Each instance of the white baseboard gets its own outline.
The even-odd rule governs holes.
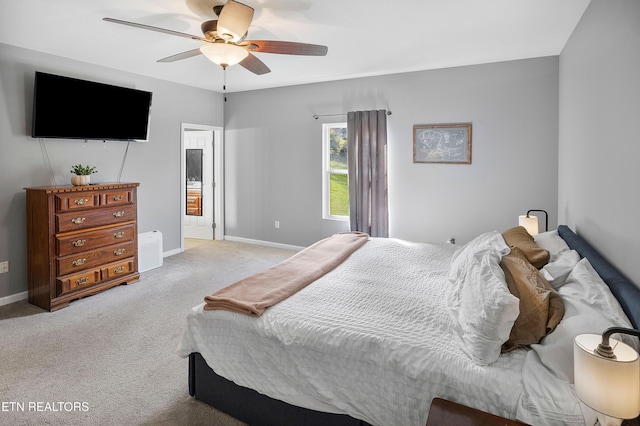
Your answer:
[[[0,306],[2,306],[27,299],[28,297],[28,293],[29,292],[25,291],[24,292],[18,293],[0,298]]]
[[[250,244],[260,245],[269,247],[300,251],[305,247],[284,244],[266,241],[245,238],[225,235],[224,238],[226,240],[245,243]]]
[[[163,258],[164,258],[178,254],[184,252],[179,248],[163,252]]]

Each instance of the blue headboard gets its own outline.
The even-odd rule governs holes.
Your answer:
[[[640,327],[640,289],[636,286],[604,258],[600,253],[581,237],[577,235],[566,225],[560,225],[558,228],[558,233],[567,243],[569,247],[577,251],[581,257],[586,257],[590,263],[610,289],[612,293],[617,299],[636,330]]]

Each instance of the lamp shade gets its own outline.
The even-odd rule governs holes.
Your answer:
[[[538,220],[537,216],[521,215],[519,217],[519,226],[523,226],[527,231],[530,235],[534,236],[539,233]]]
[[[205,55],[209,59],[215,63],[224,67],[237,64],[238,63],[248,56],[248,52],[243,48],[232,44],[222,43],[205,43],[200,48],[201,53]]]
[[[578,396],[585,404],[597,411],[609,416],[622,419],[636,418],[640,412],[640,362],[637,352],[631,347],[614,339],[610,339],[616,358],[608,358],[598,355],[595,351],[601,341],[601,336],[596,334],[581,334],[574,339],[574,371],[575,389]]]

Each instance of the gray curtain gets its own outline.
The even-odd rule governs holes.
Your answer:
[[[347,116],[348,146],[349,197],[350,209],[350,222],[352,231],[366,232],[373,237],[388,237],[388,206],[387,173],[387,138],[386,109],[376,111],[361,111],[349,112]]]

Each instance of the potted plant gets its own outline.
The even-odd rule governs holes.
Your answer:
[[[71,179],[72,185],[77,186],[89,185],[90,181],[90,175],[97,172],[96,167],[87,165],[85,167],[81,164],[77,164],[72,167],[70,171],[75,175]]]

